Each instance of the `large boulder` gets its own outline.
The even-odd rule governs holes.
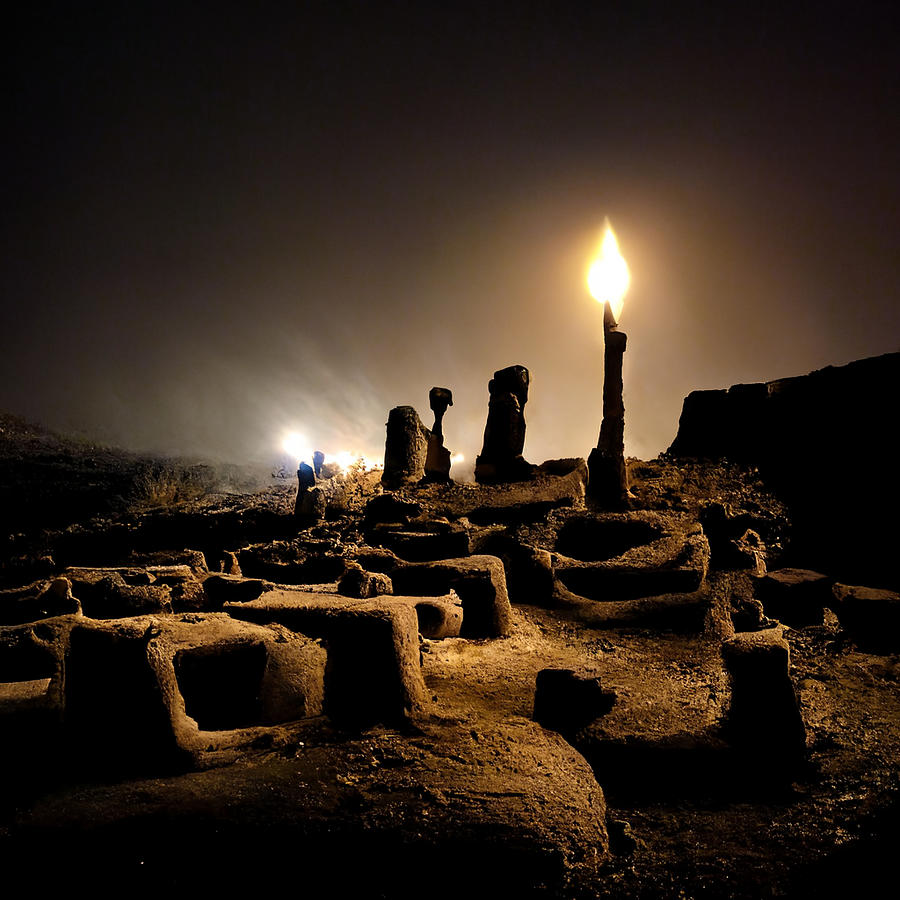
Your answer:
[[[793,627],[822,624],[824,617],[824,607],[830,604],[832,579],[825,575],[810,570],[795,568],[782,568],[768,573],[756,582],[757,596],[763,604],[766,615]]]
[[[832,586],[833,600],[831,604],[843,628],[860,646],[883,652],[895,652],[900,650],[900,593],[892,591],[861,586],[851,586],[838,583]]]

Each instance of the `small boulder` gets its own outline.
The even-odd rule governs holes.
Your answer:
[[[365,599],[394,593],[391,578],[385,574],[377,572],[368,572],[360,565],[352,562],[338,583],[338,592],[344,596]]]

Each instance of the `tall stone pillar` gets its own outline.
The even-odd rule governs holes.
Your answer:
[[[497,371],[489,383],[489,406],[482,451],[476,460],[475,477],[478,482],[497,482],[523,480],[533,476],[535,467],[525,461],[522,454],[525,440],[525,430],[524,407],[527,401],[530,376],[527,367],[515,365]]]

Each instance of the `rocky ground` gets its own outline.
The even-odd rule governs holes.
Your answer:
[[[353,722],[327,711],[269,728],[203,731],[191,764],[168,764],[122,739],[118,730],[129,696],[91,720],[116,746],[101,765],[73,741],[41,692],[55,690],[49,668],[24,679],[0,654],[0,719],[3,729],[0,854],[5,870],[27,868],[36,888],[90,886],[102,893],[140,886],[181,890],[287,888],[392,897],[511,894],[540,897],[801,897],[872,891],[892,869],[891,853],[900,829],[900,669],[896,643],[876,651],[841,624],[827,579],[818,585],[810,622],[762,589],[762,572],[792,564],[788,515],[753,470],[689,461],[631,462],[634,512],[618,518],[585,509],[577,472],[564,466],[542,481],[492,489],[461,485],[400,491],[388,515],[371,512],[376,479],[359,472],[332,490],[328,521],[298,524],[292,517],[294,484],[233,469],[145,459],[60,438],[6,416],[0,434],[0,485],[7,545],[0,563],[0,650],[35,639],[46,645],[96,615],[98,599],[81,567],[129,567],[121,584],[109,574],[105,598],[140,607],[152,643],[161,617],[199,626],[223,612],[253,621],[253,607],[277,597],[319,608],[347,602],[346,574],[360,570],[414,586],[452,551],[471,562],[453,582],[462,597],[463,636],[419,637],[412,705],[391,721]],[[765,665],[789,646],[789,699],[758,678],[762,699],[750,740],[735,737],[733,706],[739,672],[722,651],[737,633],[762,642]],[[496,617],[481,627],[501,634],[464,634],[480,588],[498,583],[495,570],[470,564],[491,554],[503,560],[508,588],[491,595]],[[552,716],[534,720],[537,673],[547,669],[572,670],[574,679],[550,700]],[[452,615],[460,598],[442,583],[420,592]],[[793,703],[802,720],[801,749],[778,717]],[[218,591],[257,591],[256,599],[217,601]],[[390,594],[360,601],[377,617]],[[218,753],[227,733],[239,749],[226,760]],[[62,577],[70,587],[48,589]]]

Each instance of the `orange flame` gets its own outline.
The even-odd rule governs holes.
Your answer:
[[[613,317],[617,322],[621,314],[624,302],[624,297],[630,284],[630,273],[627,263],[620,253],[617,240],[607,219],[598,256],[591,262],[587,275],[587,285],[592,296],[602,304],[609,302]]]

